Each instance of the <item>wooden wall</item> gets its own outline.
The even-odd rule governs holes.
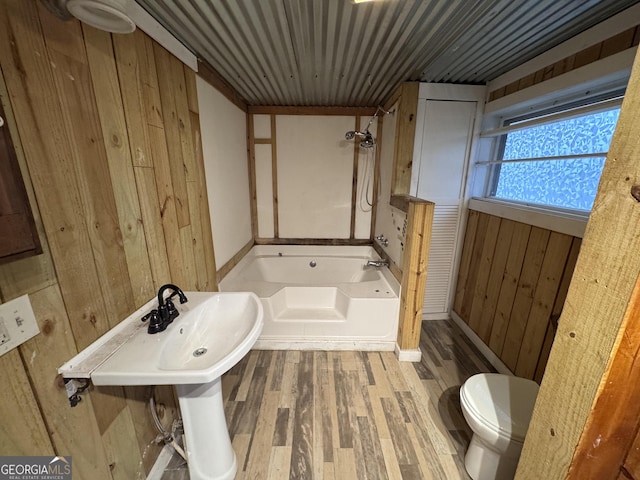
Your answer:
[[[42,333],[0,358],[0,373],[6,384],[0,391],[0,452],[4,455],[56,454],[73,456],[74,479],[136,479],[142,464],[148,470],[160,448],[147,446],[157,436],[147,409],[148,388],[102,388],[91,391],[76,408],[71,408],[55,369],[153,296],[160,285],[171,280],[186,290],[216,290],[214,255],[203,170],[194,74],[140,31],[130,35],[110,35],[73,21],[61,22],[34,0],[6,0],[0,3],[0,65],[6,86],[0,93],[4,107],[14,119],[10,124],[32,204],[43,241],[44,254],[0,266],[0,295],[3,302],[28,292]],[[164,388],[157,391],[165,424],[171,421],[174,406],[172,390]]]
[[[540,381],[544,371],[581,243],[581,239],[491,215],[470,210],[467,225],[456,289],[453,310],[467,324],[516,375]]]

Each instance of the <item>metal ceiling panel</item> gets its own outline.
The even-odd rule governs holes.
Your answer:
[[[439,82],[483,84],[569,38],[637,3],[640,0],[387,0],[358,4],[344,0],[136,0],[201,59],[210,65],[251,105],[328,106],[375,106],[383,102],[401,82],[411,80]]]

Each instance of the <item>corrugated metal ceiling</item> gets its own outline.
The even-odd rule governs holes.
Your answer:
[[[401,82],[410,80],[482,84],[607,18],[638,2],[633,0],[387,0],[370,3],[355,4],[349,0],[136,0],[199,57],[213,67],[250,105],[331,106],[374,106],[383,102]]]

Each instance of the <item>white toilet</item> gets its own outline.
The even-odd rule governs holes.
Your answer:
[[[465,457],[465,468],[473,480],[513,480],[539,388],[534,381],[518,377],[499,374],[478,374],[469,378],[460,389],[461,408],[467,422],[474,433]]]

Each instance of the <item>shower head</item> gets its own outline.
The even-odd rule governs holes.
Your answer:
[[[366,148],[370,148],[374,147],[375,143],[375,141],[372,135],[367,131],[360,143],[360,147]]]
[[[374,146],[375,142],[372,134],[367,129],[365,132],[355,131],[350,131],[346,132],[345,137],[346,140],[351,140],[356,137],[362,137],[360,142],[360,146],[366,148],[370,148]]]
[[[385,110],[380,106],[378,106],[374,114],[371,118],[364,132],[356,131],[350,131],[346,132],[345,137],[346,140],[353,140],[357,136],[362,138],[359,145],[364,148],[371,148],[375,146],[375,140],[373,136],[369,131],[369,127],[370,127],[380,111],[384,115],[395,114],[395,109],[389,111]]]
[[[351,140],[355,138],[356,136],[361,137],[365,137],[366,135],[370,135],[368,131],[368,130],[364,132],[356,131],[350,131],[346,132],[345,137],[346,140]]]

